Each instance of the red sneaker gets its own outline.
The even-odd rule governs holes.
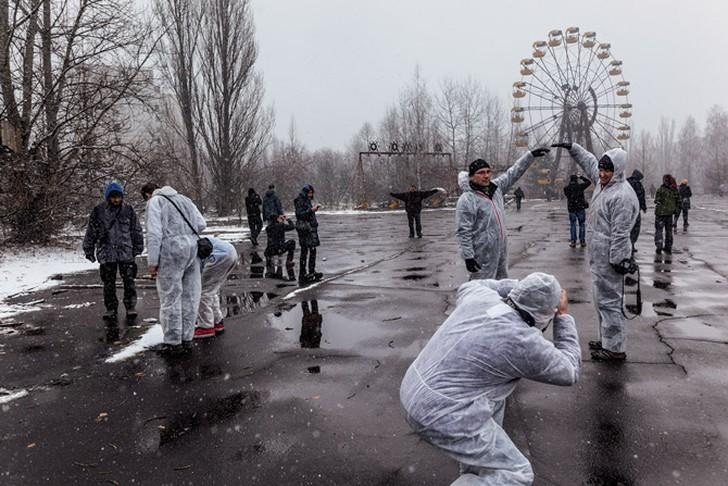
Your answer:
[[[198,339],[215,337],[215,329],[213,328],[206,328],[196,327],[194,331],[193,339]]]
[[[223,320],[218,323],[215,323],[214,326],[214,330],[215,334],[220,334],[224,333],[225,329]]]

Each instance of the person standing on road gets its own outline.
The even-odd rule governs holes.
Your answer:
[[[424,440],[458,462],[461,476],[452,484],[473,485],[531,485],[535,477],[530,463],[516,447],[503,428],[506,399],[513,392],[521,377],[558,386],[571,386],[579,380],[581,353],[575,321],[568,313],[568,300],[566,292],[551,274],[533,273],[522,280],[474,280],[461,285],[458,291],[455,309],[438,329],[408,369],[400,386],[400,398],[408,425]],[[542,332],[553,322],[553,343],[547,340]]]
[[[197,317],[201,291],[200,263],[197,254],[197,243],[198,237],[190,226],[199,234],[206,228],[206,222],[192,201],[169,186],[160,188],[151,182],[143,186],[141,192],[143,197],[147,202],[146,213],[146,223],[149,273],[155,279],[160,303],[160,323],[164,332],[164,341],[160,351],[178,354],[191,344],[194,333],[195,321]]]
[[[409,238],[414,238],[416,228],[417,237],[422,238],[421,214],[422,206],[422,201],[437,193],[438,189],[433,189],[426,191],[419,191],[415,185],[411,185],[409,191],[400,193],[390,193],[390,196],[405,202],[405,209],[407,216],[409,228]]]
[[[202,261],[201,284],[201,293],[197,320],[193,337],[196,339],[213,337],[224,333],[224,318],[220,306],[220,292],[229,274],[237,267],[238,254],[234,246],[228,242],[215,237],[208,237],[212,244],[212,254]]]
[[[83,243],[83,250],[86,258],[92,262],[98,261],[100,265],[100,274],[103,284],[104,303],[106,310],[103,318],[112,321],[117,320],[118,300],[116,293],[116,281],[117,269],[123,281],[123,301],[128,319],[134,319],[137,315],[136,307],[137,295],[134,280],[137,274],[137,266],[134,258],[141,254],[144,246],[142,229],[133,207],[123,201],[124,195],[124,188],[118,181],[113,181],[106,186],[104,193],[105,201],[96,206],[91,212]]]
[[[604,153],[598,162],[595,156],[576,143],[559,143],[551,146],[566,148],[585,174],[595,186],[587,218],[587,240],[594,301],[599,323],[600,341],[589,341],[592,359],[596,361],[609,361],[620,362],[626,360],[624,321],[622,310],[623,294],[623,275],[635,271],[629,236],[638,214],[639,204],[634,191],[625,179],[624,173],[627,163],[627,154],[622,148],[615,148]]]
[[[309,283],[322,278],[323,274],[315,271],[316,264],[317,248],[320,244],[318,233],[318,222],[316,216],[316,212],[320,209],[320,204],[313,205],[312,200],[314,196],[314,190],[313,186],[309,184],[305,184],[294,201],[296,220],[296,228],[298,235],[301,249],[300,254],[299,283]],[[306,269],[308,261],[308,272]]]
[[[248,194],[245,199],[246,210],[248,219],[248,222],[251,234],[251,241],[254,247],[258,245],[257,239],[262,229],[263,222],[261,216],[261,208],[262,202],[260,196],[255,192],[254,188],[249,188]]]
[[[515,199],[517,212],[520,212],[521,208],[521,203],[525,196],[524,192],[521,189],[519,185],[514,192],[514,197]]]
[[[650,184],[650,186],[649,190],[651,199],[655,200],[654,199],[656,194],[656,189],[654,184]]]
[[[458,173],[458,183],[463,192],[458,200],[456,208],[456,234],[465,263],[471,279],[508,278],[508,255],[504,200],[504,195],[526,171],[535,159],[549,152],[548,148],[537,148],[519,158],[505,173],[491,181],[492,171],[489,164],[483,159],[478,159],[469,164],[469,170]]]
[[[674,223],[675,231],[677,231],[678,222],[681,212],[683,217],[683,231],[686,232],[689,225],[688,220],[688,213],[691,208],[691,204],[690,200],[692,196],[692,192],[687,179],[683,179],[678,188],[680,199],[680,203],[677,214],[676,214]]]
[[[564,189],[564,193],[567,199],[567,207],[570,224],[570,241],[569,245],[572,249],[576,246],[577,234],[577,222],[578,224],[578,236],[580,244],[582,248],[586,246],[585,235],[585,220],[586,216],[585,211],[589,206],[585,199],[584,192],[591,184],[590,180],[583,176],[580,177],[575,174],[571,174],[569,184]],[[578,179],[581,179],[581,184]]]
[[[271,220],[271,216],[276,215],[276,216],[285,214],[284,213],[280,200],[275,192],[275,185],[270,184],[267,191],[264,196],[262,205],[263,211],[263,220],[267,222]]]
[[[294,255],[296,245],[294,239],[286,240],[285,232],[294,230],[295,226],[291,220],[290,222],[284,214],[277,216],[271,216],[271,219],[266,228],[267,240],[267,245],[264,253],[266,261],[266,277],[271,278],[283,278],[282,268],[278,266],[274,265],[274,260],[278,260],[282,254],[287,254],[286,265],[289,275],[293,275]]]
[[[643,175],[639,170],[635,169],[632,174],[627,180],[630,185],[633,189],[638,199],[640,210],[646,213],[647,208],[646,205],[644,188],[641,182]],[[636,252],[637,250],[635,246],[639,236],[641,227],[641,216],[638,212],[635,224],[630,233],[630,239],[632,246],[632,251]]]
[[[663,182],[656,192],[655,201],[655,235],[654,239],[656,248],[656,253],[661,254],[663,250],[668,254],[672,254],[674,219],[678,213],[680,206],[680,198],[675,179],[669,174],[663,175]]]

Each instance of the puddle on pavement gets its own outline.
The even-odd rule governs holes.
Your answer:
[[[275,293],[258,291],[252,291],[240,293],[226,294],[223,297],[223,305],[227,310],[227,316],[236,316],[246,312],[250,312],[266,305],[273,299],[279,296]]]
[[[429,277],[430,277],[430,275],[418,274],[409,274],[411,275],[406,275],[402,277],[401,278],[405,280],[411,280],[416,281],[425,279]]]
[[[331,303],[324,300],[310,300],[286,309],[282,309],[269,317],[269,321],[273,327],[281,331],[289,341],[296,342],[301,348],[312,349],[346,349],[354,347],[363,341],[380,336],[380,332],[376,324],[360,320],[354,320],[330,310]],[[323,308],[328,310],[322,313]]]
[[[241,391],[218,399],[204,399],[192,410],[187,410],[170,417],[162,417],[158,420],[151,420],[146,425],[146,431],[142,431],[142,442],[151,442],[151,444],[142,444],[142,448],[150,452],[156,447],[161,447],[177,440],[186,434],[193,432],[201,427],[212,426],[227,419],[231,418],[243,411],[252,410],[260,406],[261,398],[258,392]],[[157,430],[158,438],[154,437]]]
[[[418,266],[414,266],[416,267],[411,267],[402,269],[398,269],[395,271],[400,272],[419,272],[426,271],[428,267]]]

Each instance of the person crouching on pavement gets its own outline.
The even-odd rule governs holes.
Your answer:
[[[560,143],[552,146],[566,148],[595,187],[587,217],[587,240],[592,281],[593,298],[598,316],[600,340],[589,342],[592,359],[596,361],[609,361],[620,362],[626,359],[624,320],[622,308],[624,290],[623,276],[634,271],[630,235],[640,209],[636,194],[625,178],[624,172],[627,164],[627,154],[622,148],[616,148],[606,151],[598,162],[595,156],[576,143]]]
[[[575,384],[579,378],[581,353],[575,321],[567,312],[568,300],[566,292],[551,274],[533,273],[522,280],[472,280],[459,287],[455,309],[435,333],[408,369],[400,387],[400,399],[408,424],[424,440],[459,462],[461,477],[452,484],[505,485],[530,485],[535,478],[530,463],[516,447],[502,427],[506,400],[522,377],[552,385],[568,386]],[[546,339],[542,333],[553,320],[553,342]]]
[[[299,282],[306,283],[321,279],[323,274],[315,271],[316,264],[317,248],[320,244],[318,233],[318,222],[316,217],[316,213],[320,207],[318,204],[314,205],[311,202],[314,196],[314,190],[313,186],[309,184],[305,184],[298,196],[294,200],[296,220],[296,229],[298,234],[300,247],[301,247],[300,256]],[[307,259],[308,257],[308,272],[306,269]]]
[[[273,278],[282,278],[282,268],[274,263],[281,255],[287,254],[285,267],[289,270],[288,274],[292,275],[294,263],[294,254],[296,246],[294,239],[285,240],[285,232],[295,230],[295,225],[284,215],[272,215],[269,223],[266,228],[267,240],[267,245],[264,253],[266,260],[266,277]]]
[[[168,186],[160,188],[151,182],[141,188],[142,197],[147,201],[146,214],[146,222],[148,257],[148,266],[151,277],[156,279],[156,283],[160,306],[159,320],[164,333],[164,339],[159,351],[172,355],[179,354],[191,346],[201,293],[200,263],[197,254],[198,236],[206,227],[206,222],[196,206],[190,199]]]
[[[237,267],[238,253],[233,245],[216,237],[208,237],[212,244],[212,254],[201,262],[202,266],[201,283],[201,293],[197,320],[194,335],[195,339],[214,337],[225,332],[222,312],[220,306],[220,291],[230,273]]]
[[[105,201],[96,206],[91,212],[83,243],[83,250],[86,258],[92,262],[98,261],[100,265],[100,273],[103,284],[104,303],[106,310],[103,319],[116,320],[118,309],[118,301],[116,293],[116,281],[117,269],[123,281],[123,301],[128,319],[134,319],[137,315],[136,307],[137,295],[134,280],[137,274],[137,266],[134,258],[142,253],[144,246],[142,229],[133,207],[123,201],[124,189],[120,183],[113,181],[105,187],[104,196]]]

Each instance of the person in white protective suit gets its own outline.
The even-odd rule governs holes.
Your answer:
[[[635,192],[625,177],[627,154],[622,148],[615,148],[604,153],[600,160],[576,143],[561,143],[553,146],[566,148],[577,163],[595,186],[590,206],[587,213],[587,239],[594,302],[598,318],[600,339],[589,342],[592,360],[618,362],[626,360],[624,317],[622,309],[623,297],[623,275],[635,272],[630,234],[639,213],[639,202]]]
[[[213,237],[208,237],[212,244],[212,254],[202,261],[201,292],[197,322],[194,333],[195,339],[214,337],[224,332],[223,314],[220,308],[220,291],[228,276],[237,266],[238,254],[234,246],[226,241]]]
[[[193,338],[195,321],[197,317],[201,289],[200,264],[197,254],[197,237],[190,226],[199,234],[205,229],[206,223],[200,212],[191,200],[168,186],[160,188],[150,182],[142,187],[142,195],[147,202],[146,213],[147,257],[150,275],[155,278],[160,304],[160,323],[164,332],[164,344],[160,351],[180,352],[182,348],[190,345]]]
[[[491,181],[491,167],[484,159],[477,159],[470,164],[467,172],[459,172],[458,183],[463,192],[458,200],[456,210],[456,236],[459,242],[461,252],[471,279],[508,278],[508,251],[505,215],[504,196],[525,172],[535,159],[549,152],[548,148],[538,148],[523,155],[503,174]]]
[[[436,332],[406,372],[400,390],[400,398],[408,424],[422,438],[458,462],[461,475],[452,485],[530,485],[534,476],[530,463],[516,447],[502,428],[506,399],[514,390],[521,377],[556,385],[569,386],[577,382],[580,369],[580,348],[574,319],[567,313],[568,296],[553,276],[542,273],[532,273],[522,280],[474,280],[464,284],[458,290],[456,308]],[[553,319],[553,342],[547,340],[542,333]]]

